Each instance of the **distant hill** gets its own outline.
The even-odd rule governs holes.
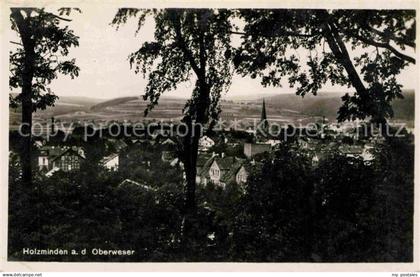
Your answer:
[[[277,94],[272,93],[268,94],[264,94],[264,96],[261,96],[263,95],[258,93],[252,94],[237,94],[233,95],[233,94],[229,92],[221,98],[227,101],[250,101],[259,100],[263,97],[267,99],[271,97],[275,97],[279,95]],[[288,94],[291,95],[296,95],[294,94]]]
[[[104,100],[102,99],[80,96],[59,96],[59,97],[54,104],[54,106],[47,107],[47,110],[38,110],[34,115],[34,119],[41,118],[49,118],[53,116],[57,116],[69,114],[76,112],[83,111],[88,111],[90,107]],[[20,124],[21,118],[21,108],[19,107],[15,109],[9,109],[9,124],[16,126]],[[10,94],[14,97],[18,95],[15,93]]]
[[[104,109],[108,107],[116,106],[130,101],[137,100],[140,98],[138,97],[119,97],[121,98],[116,98],[102,102],[91,107],[90,109],[93,111],[99,111]]]
[[[398,99],[393,102],[393,108],[395,116],[396,119],[400,119],[414,121],[415,115],[415,95],[414,90],[410,90],[403,93],[404,97],[404,99]]]
[[[56,103],[54,107],[49,107],[45,110],[34,113],[34,119],[44,121],[53,116],[64,121],[81,120],[124,120],[135,121],[147,119],[152,120],[178,120],[182,118],[182,110],[186,104],[186,99],[171,97],[163,97],[159,100],[159,104],[145,118],[143,113],[149,103],[140,97],[121,97],[104,101],[100,99],[85,97],[76,97],[62,96]],[[342,104],[341,98],[344,93],[330,92],[322,92],[316,96],[307,94],[304,98],[292,94],[264,95],[268,117],[270,121],[291,122],[307,122],[322,116],[327,117],[331,121],[335,121],[338,109]],[[241,96],[240,100],[222,99],[221,104],[222,112],[220,116],[225,120],[241,119],[250,120],[258,119],[261,113],[262,101],[263,96],[256,94],[248,98]],[[395,115],[393,119],[406,121],[410,126],[414,124],[414,116],[415,96],[413,90],[407,90],[403,92],[405,99],[394,99],[393,106]],[[10,125],[19,125],[21,115],[20,110],[10,109]]]
[[[343,96],[343,93],[331,92],[326,92],[324,93],[320,93],[316,96],[310,94],[302,98],[302,97],[292,94],[286,94],[267,97],[264,97],[268,106],[275,107],[281,109],[287,109],[294,110],[300,113],[321,116],[325,116],[328,118],[333,119],[337,117],[337,112],[342,103],[341,97]],[[404,99],[396,99],[392,104],[394,112],[394,119],[414,120],[415,101],[414,96],[414,90],[403,90]],[[262,96],[260,99],[252,101],[253,102],[262,101]]]
[[[340,106],[342,102],[341,98],[342,94],[340,93],[330,93],[321,93],[315,96],[311,94],[309,94],[304,97],[298,96],[294,94],[288,94],[278,95],[266,98],[265,97],[266,103],[270,106],[274,106],[277,108],[284,109],[293,110],[300,113],[311,115],[321,116],[325,116],[329,118],[335,118],[337,111]]]
[[[241,114],[255,115],[259,115],[263,97],[267,103],[268,112],[272,115],[291,113],[289,112],[311,116],[325,116],[331,120],[335,120],[337,116],[337,112],[342,103],[341,97],[344,93],[332,92],[322,92],[315,96],[310,93],[303,98],[294,94],[288,94],[270,95],[262,97],[256,94],[247,98],[244,96],[239,97],[238,100],[226,99],[222,100],[222,115],[241,116]],[[94,105],[89,109],[93,112],[108,112],[123,111],[128,112],[133,111],[142,112],[148,103],[140,97],[121,97],[105,101]],[[393,104],[395,115],[394,119],[414,120],[414,90],[407,90],[403,92],[405,98],[395,100]],[[181,116],[180,112],[185,103],[185,99],[166,97],[161,98],[159,104],[152,113],[158,117],[167,111],[171,110],[172,116]],[[237,103],[243,104],[238,106]]]
[[[105,100],[102,99],[89,97],[81,96],[58,96],[58,98],[55,103],[55,105],[70,105],[77,106],[75,105],[84,106],[90,106],[101,102]],[[19,94],[16,93],[11,93],[12,96],[15,97]]]
[[[94,105],[103,101],[105,100],[101,99],[95,98],[80,96],[59,96],[59,100],[58,98],[57,103],[58,104],[67,105],[65,104],[71,105],[90,106]]]

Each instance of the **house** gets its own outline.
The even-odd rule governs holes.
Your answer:
[[[271,146],[270,144],[256,143],[245,143],[244,146],[244,153],[247,158],[250,158],[260,153],[269,152],[271,151]]]
[[[301,137],[296,140],[296,141],[299,146],[303,149],[309,149],[310,145],[309,144],[309,139],[305,137]]]
[[[35,139],[34,144],[37,148],[39,148],[43,147],[45,143],[43,143],[45,142],[40,140],[36,140]]]
[[[320,161],[325,160],[328,155],[328,150],[327,152],[324,148],[323,150],[319,150],[315,152],[312,152],[312,157],[311,162],[313,167],[317,167],[319,165]]]
[[[385,142],[386,141],[385,137],[380,134],[375,134],[370,137],[370,142],[372,143],[381,144]]]
[[[312,158],[311,162],[312,164],[312,166],[317,166],[319,164],[320,158],[316,153]]]
[[[9,150],[9,165],[14,165],[12,166],[18,167],[20,163],[20,158],[18,154],[12,150]]]
[[[171,130],[169,129],[167,129],[162,126],[160,128],[154,129],[150,135],[153,140],[159,140],[164,139],[171,135]]]
[[[175,143],[171,138],[168,138],[161,143],[163,145],[169,145],[174,146],[176,145],[176,141]]]
[[[127,148],[128,146],[123,140],[119,139],[111,139],[110,142],[112,142],[113,146],[116,151],[116,152],[120,152]]]
[[[158,144],[159,142],[159,147],[162,151],[175,152],[176,152],[177,148],[177,140],[174,138],[167,138],[160,142],[156,141]]]
[[[262,137],[266,137],[268,133],[270,125],[270,124],[267,119],[267,115],[266,110],[264,97],[263,100],[261,114],[261,118],[258,127],[259,127],[257,130],[257,135],[261,135]]]
[[[343,145],[339,147],[339,151],[347,157],[357,158],[362,156],[363,152],[363,148],[361,146],[353,145]]]
[[[106,168],[111,171],[117,171],[119,167],[119,155],[115,153],[114,153],[110,155],[105,157],[101,160],[101,164]]]
[[[197,171],[196,178],[196,183],[201,183],[200,173],[201,173],[204,167],[209,160],[215,156],[215,153],[211,154],[206,153],[202,153],[198,155],[197,160],[196,167]]]
[[[204,151],[208,151],[211,147],[215,145],[215,141],[209,137],[208,136],[204,136],[200,138],[199,143],[199,150]]]
[[[119,188],[128,187],[136,187],[144,189],[146,191],[155,191],[155,189],[150,186],[149,185],[134,181],[130,179],[126,179],[119,183],[117,187]]]
[[[364,162],[371,162],[374,158],[373,149],[373,145],[371,144],[365,144],[365,146],[364,147],[360,146],[352,145],[354,146],[340,146],[339,151],[348,157],[361,158],[362,158]]]
[[[330,126],[328,126],[324,128],[324,131],[323,129],[325,135],[324,137],[325,139],[325,136],[336,139],[337,139],[338,135],[339,137],[339,132],[335,131],[337,130],[333,128],[330,128]],[[332,124],[331,126],[333,126]]]
[[[364,161],[369,162],[373,160],[374,158],[373,149],[374,149],[373,145],[369,144],[365,144],[365,145],[362,152],[361,157],[362,157]]]
[[[162,151],[161,160],[164,162],[170,162],[174,159],[176,158],[176,154],[172,151]]]
[[[248,127],[245,132],[249,134],[250,135],[255,136],[256,134],[256,129],[255,131],[252,127]]]
[[[332,131],[336,132],[337,133],[342,132],[342,130],[340,124],[334,123],[336,124],[332,124],[328,125],[328,128]]]
[[[49,172],[55,168],[57,168],[53,172],[60,170],[67,172],[67,171],[76,170],[80,168],[80,164],[85,158],[84,150],[80,147],[69,147],[49,146],[45,146],[40,149],[38,160],[38,164],[39,170],[46,170]]]
[[[169,163],[171,167],[179,166],[179,167],[183,169],[183,165],[184,166],[182,161],[178,158],[174,158],[171,162],[170,160],[170,163]]]
[[[197,176],[200,178],[197,178],[198,183],[206,185],[210,182],[216,185],[223,187],[227,184],[232,183],[239,185],[246,183],[249,174],[245,166],[245,160],[234,157],[227,157],[223,155],[215,155],[208,159],[203,166],[197,168]]]
[[[276,139],[268,139],[266,142],[266,144],[268,144],[272,146],[273,147],[278,145],[282,142],[280,140]]]
[[[405,127],[408,134],[414,134],[414,128]]]
[[[50,177],[56,172],[61,170],[57,167],[55,167],[53,168],[45,174],[46,177]]]

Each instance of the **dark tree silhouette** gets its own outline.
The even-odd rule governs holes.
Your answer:
[[[233,32],[245,38],[235,58],[235,64],[239,72],[245,75],[249,74],[252,78],[261,77],[263,85],[280,86],[281,79],[287,75],[291,87],[298,85],[296,94],[303,96],[307,93],[316,94],[326,82],[352,87],[356,90],[354,95],[347,94],[342,97],[343,103],[338,112],[338,121],[369,118],[376,123],[385,123],[393,114],[391,103],[394,98],[402,98],[401,87],[396,78],[400,71],[410,64],[415,64],[415,59],[409,55],[407,48],[415,49],[415,10],[303,10],[279,9],[277,10],[240,10],[240,17],[246,22],[243,32]],[[357,50],[358,56],[352,57],[349,47]],[[302,48],[309,54],[305,57],[300,55]]]
[[[58,73],[69,75],[73,78],[79,74],[79,69],[75,64],[75,59],[63,61],[58,58],[61,56],[67,56],[69,52],[69,48],[73,46],[78,46],[78,37],[67,27],[61,27],[59,22],[71,20],[61,17],[64,14],[68,16],[71,10],[70,8],[60,8],[57,15],[38,8],[11,8],[11,13],[10,17],[12,29],[17,33],[20,41],[10,41],[18,47],[12,52],[10,52],[10,72],[9,85],[11,89],[21,88],[21,93],[14,97],[10,94],[9,98],[11,107],[16,107],[21,105],[22,113],[22,121],[23,145],[21,153],[22,177],[25,182],[30,184],[32,179],[31,160],[31,141],[32,113],[39,109],[44,109],[49,106],[53,105],[57,97],[47,86],[53,79],[57,78]]]
[[[279,150],[271,154],[262,154],[261,166],[254,168],[249,177],[244,194],[238,207],[232,230],[232,252],[234,259],[242,262],[307,261],[311,260],[313,240],[313,205],[311,197],[313,190],[313,180],[311,180],[310,160],[304,155],[300,154],[284,143]]]
[[[127,22],[129,17],[138,17],[138,32],[148,15],[153,16],[156,25],[154,35],[156,40],[149,42],[145,42],[138,51],[131,54],[129,58],[131,66],[135,68],[135,73],[142,73],[149,81],[143,98],[150,101],[146,113],[157,104],[162,93],[176,89],[178,85],[191,79],[196,79],[191,98],[187,102],[183,110],[183,122],[187,129],[187,133],[182,142],[182,159],[185,166],[186,179],[185,200],[185,214],[193,214],[196,208],[195,192],[196,184],[196,164],[198,152],[198,143],[201,131],[195,127],[199,125],[211,124],[211,119],[216,119],[220,111],[219,102],[221,93],[228,90],[232,76],[230,39],[232,28],[229,18],[233,14],[227,10],[195,9],[167,9],[157,10],[119,9],[112,23],[118,27]]]

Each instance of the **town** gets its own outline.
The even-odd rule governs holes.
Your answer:
[[[229,183],[241,186],[246,184],[250,169],[257,166],[265,154],[273,152],[282,143],[287,142],[310,158],[314,168],[329,153],[335,150],[348,157],[360,158],[367,164],[373,159],[373,150],[376,145],[384,142],[385,138],[380,131],[376,130],[369,133],[362,129],[363,123],[347,124],[329,123],[325,118],[305,129],[291,131],[289,126],[274,135],[269,134],[270,123],[266,110],[265,101],[261,106],[261,118],[256,129],[250,126],[241,130],[225,129],[213,130],[202,135],[199,141],[199,153],[197,163],[197,184],[205,185],[210,182],[218,186],[223,187]],[[154,158],[182,173],[183,164],[177,153],[179,146],[179,137],[168,128],[173,125],[154,125],[150,135],[144,132],[136,136],[113,136],[112,129],[119,126],[114,121],[108,131],[99,130],[105,135],[101,138],[105,145],[98,163],[109,171],[114,172],[129,168],[132,155],[139,149],[146,149],[154,154]],[[81,169],[81,165],[86,158],[86,146],[80,146],[80,142],[88,138],[82,133],[87,131],[79,126],[63,135],[63,131],[53,129],[56,125],[52,124],[52,132],[57,137],[35,136],[36,158],[38,171],[48,178],[58,171],[67,172]],[[136,156],[137,162],[150,171],[154,171],[153,165],[156,161],[140,156]],[[152,186],[143,180],[123,179],[121,183],[129,182],[146,186]],[[406,137],[413,143],[413,136],[404,128],[400,135]],[[90,124],[90,137],[94,137],[95,131]],[[65,137],[69,140],[59,143]]]

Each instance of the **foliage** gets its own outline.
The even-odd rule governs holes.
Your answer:
[[[286,146],[282,146],[274,155],[274,158],[263,161],[262,167],[252,174],[246,188],[246,192],[242,200],[234,223],[232,252],[235,260],[252,262],[294,261],[298,260],[303,261],[307,260],[307,241],[305,241],[305,232],[310,230],[306,227],[309,214],[309,196],[312,189],[310,178],[309,160],[297,154]]]
[[[21,42],[13,42],[18,47],[12,52],[10,52],[10,72],[9,85],[11,89],[15,89],[19,87],[23,87],[23,74],[29,75],[28,70],[24,65],[29,56],[33,62],[32,66],[33,78],[31,99],[35,103],[32,110],[43,109],[53,105],[57,97],[48,87],[52,80],[56,79],[59,73],[70,76],[72,78],[79,76],[79,69],[75,63],[75,59],[65,60],[59,58],[69,55],[69,48],[78,46],[79,37],[74,34],[74,32],[67,27],[60,26],[61,21],[66,20],[44,9],[32,8],[12,8],[12,12],[10,18],[12,26],[12,30],[15,31],[21,40]],[[15,98],[11,96],[10,101],[11,107],[17,107],[22,100],[22,94],[18,94]],[[60,9],[59,13],[69,15],[71,9]]]
[[[319,165],[315,171],[315,178],[316,188],[314,191],[315,198],[314,227],[314,242],[313,251],[318,261],[342,262],[346,261],[349,262],[364,261],[369,258],[366,254],[371,246],[370,241],[375,235],[370,228],[371,224],[370,220],[373,197],[374,172],[370,166],[365,164],[361,158],[347,157],[337,152],[331,154],[323,160],[321,160]]]
[[[226,143],[222,142],[217,144],[216,144],[209,149],[209,152],[213,152],[218,154],[225,153],[227,157],[228,156],[241,158],[245,158],[245,156],[243,152],[243,146],[240,144],[232,146],[231,146]]]
[[[176,261],[215,262],[219,261],[252,262],[407,262],[412,261],[414,200],[414,156],[413,145],[403,140],[390,140],[375,147],[375,159],[371,164],[333,152],[321,159],[317,167],[312,168],[310,156],[290,144],[282,144],[274,154],[262,156],[262,160],[253,167],[247,185],[243,188],[229,183],[224,189],[211,183],[197,190],[197,215],[192,219],[193,228],[189,235],[187,248],[181,242],[184,197],[182,180],[172,177],[180,170],[159,167],[153,162],[149,172],[132,169],[132,176],[127,169],[119,173],[111,172],[90,162],[83,164],[80,171],[59,172],[48,178],[38,173],[34,179],[34,186],[29,189],[24,187],[20,176],[18,156],[10,156],[9,173],[9,259],[15,260],[106,261]],[[41,248],[89,249],[96,248],[135,249],[135,255],[126,257],[70,256],[43,257],[22,255],[23,247]],[[131,178],[140,184],[130,183],[118,186],[124,178]],[[152,181],[157,172],[164,182]]]
[[[227,10],[195,9],[165,9],[151,10],[129,9],[119,9],[112,23],[118,27],[127,22],[130,17],[138,17],[138,32],[149,15],[154,17],[155,24],[154,41],[145,42],[140,49],[129,56],[129,60],[136,73],[140,73],[149,81],[143,98],[150,101],[146,114],[157,104],[160,97],[164,92],[175,90],[179,84],[189,81],[195,76],[196,82],[191,99],[185,104],[184,113],[198,120],[196,113],[197,103],[204,94],[198,91],[205,86],[209,86],[208,111],[207,116],[216,117],[220,113],[219,100],[222,92],[226,92],[230,84],[232,72],[230,58],[232,51],[230,44],[230,31],[232,27],[229,19],[232,13]]]
[[[183,233],[184,237],[188,236],[190,229],[189,215],[196,213],[196,167],[198,155],[198,143],[202,127],[210,121],[210,130],[221,112],[219,101],[222,93],[227,91],[230,85],[233,71],[231,64],[232,48],[230,42],[230,37],[232,26],[230,19],[232,12],[228,10],[210,9],[156,9],[152,10],[128,9],[119,9],[112,23],[118,27],[126,22],[131,17],[138,17],[138,32],[141,28],[149,14],[153,17],[155,24],[154,41],[148,41],[143,44],[140,49],[129,56],[130,65],[134,68],[136,73],[142,73],[143,77],[149,79],[143,98],[150,101],[145,111],[145,116],[157,104],[161,95],[165,92],[175,90],[182,83],[195,79],[195,85],[192,91],[191,97],[184,106],[182,122],[185,124],[186,134],[183,138],[180,157],[184,165],[185,175],[185,215],[188,219],[183,221],[187,227]]]
[[[396,98],[402,98],[401,87],[397,80],[398,75],[407,65],[415,63],[415,59],[405,53],[407,47],[415,50],[415,11],[411,10],[295,10],[291,9],[267,10],[240,10],[240,16],[246,23],[242,36],[244,40],[235,57],[234,62],[239,73],[255,78],[260,77],[263,85],[281,86],[281,80],[288,76],[288,81],[291,87],[296,86],[296,94],[303,96],[308,93],[316,94],[328,81],[333,85],[352,86],[357,90],[353,95],[347,94],[342,98],[343,104],[338,112],[338,120],[342,121],[359,118],[370,118],[377,123],[393,116],[391,102]],[[362,53],[352,59],[348,50],[348,46]],[[307,56],[301,56],[306,50]],[[393,43],[399,47],[392,47]]]
[[[27,186],[32,186],[32,180],[31,152],[32,142],[31,135],[32,129],[32,113],[40,109],[45,109],[49,106],[53,106],[57,97],[51,90],[47,87],[53,79],[57,78],[58,73],[69,75],[73,78],[78,75],[79,69],[75,64],[75,59],[65,61],[59,60],[59,56],[67,56],[69,52],[69,48],[73,46],[78,46],[78,39],[68,27],[61,27],[60,22],[70,20],[38,8],[11,8],[10,21],[11,19],[11,29],[16,32],[20,42],[12,41],[10,42],[18,46],[14,51],[10,51],[9,60],[10,67],[9,86],[11,90],[21,88],[21,92],[16,96],[9,94],[9,105],[13,108],[21,107],[21,125],[24,136],[20,154],[23,179]],[[63,8],[58,10],[60,14],[70,14],[71,8]]]
[[[121,164],[119,172],[119,176],[123,179],[139,180],[154,187],[159,187],[168,184],[177,184],[182,183],[182,170],[179,165],[171,166],[169,162],[162,161],[162,150],[159,146],[155,146],[145,143],[140,146],[136,145],[127,149],[121,157]],[[158,179],[156,176],[156,172],[161,172],[166,174],[160,174]]]
[[[413,261],[414,171],[414,150],[409,141],[388,139],[385,144],[376,146],[375,159],[370,164],[334,152],[322,158],[316,168],[312,167],[310,153],[297,148],[295,143],[282,143],[275,152],[258,155],[245,188],[229,184],[224,189],[213,184],[197,188],[197,209],[189,218],[189,231],[185,232],[185,182],[181,165],[173,167],[162,160],[159,146],[143,145],[125,150],[118,173],[107,171],[98,161],[107,153],[106,142],[95,137],[82,143],[79,128],[70,142],[86,147],[87,158],[78,171],[55,173],[50,179],[38,172],[31,187],[24,185],[19,167],[22,160],[12,153],[9,165],[9,259],[14,260],[104,261],[158,261],[311,262],[390,262]],[[402,96],[396,77],[405,66],[416,61],[402,52],[407,47],[414,48],[414,15],[413,11],[278,10],[163,9],[158,10],[120,9],[112,22],[118,27],[133,17],[137,18],[138,33],[148,16],[153,17],[155,24],[154,40],[143,43],[139,50],[129,56],[130,63],[136,72],[148,78],[145,97],[150,102],[146,113],[158,104],[160,96],[190,79],[196,79],[191,98],[184,107],[184,120],[206,123],[220,114],[219,101],[222,93],[228,90],[233,72],[232,61],[239,73],[261,79],[264,85],[279,86],[282,78],[287,76],[299,95],[316,94],[329,79],[334,84],[356,87],[356,94],[343,97],[344,104],[339,111],[339,120],[370,117],[377,123],[392,116],[391,101]],[[55,97],[46,86],[61,73],[76,77],[79,71],[73,61],[59,61],[55,56],[66,56],[69,48],[78,44],[78,39],[71,30],[59,26],[61,17],[39,9],[12,9],[12,29],[20,33],[23,46],[11,54],[10,88],[22,87],[29,67],[32,71],[30,102],[35,104],[30,112],[54,104]],[[22,248],[107,249],[134,249],[136,254],[130,257],[66,256],[22,256]],[[186,178],[195,185],[195,160],[187,158],[198,154],[192,142],[183,145],[191,150],[185,152],[184,166],[191,173]],[[243,34],[234,30],[230,19],[237,15],[246,22]],[[236,52],[231,45],[231,35],[240,33],[244,40]],[[352,62],[347,50],[348,45],[364,51]],[[220,144],[213,150],[238,154],[239,149]],[[301,49],[307,49],[306,67],[301,66],[297,52]],[[246,140],[248,135],[244,132],[231,132],[233,137]],[[22,94],[12,100],[12,106],[24,100]],[[19,143],[14,142],[11,149],[19,151]],[[62,8],[61,13],[68,15],[70,10]],[[34,63],[26,63],[29,56]],[[133,180],[122,184],[125,179]]]
[[[372,255],[377,261],[388,262],[397,260],[408,262],[413,262],[413,246],[414,192],[414,145],[400,138],[391,138],[384,144],[378,146],[375,150],[375,159],[373,165],[376,177],[373,188],[374,192],[374,202],[372,206],[371,217],[372,222],[370,226],[375,234],[373,238]]]

